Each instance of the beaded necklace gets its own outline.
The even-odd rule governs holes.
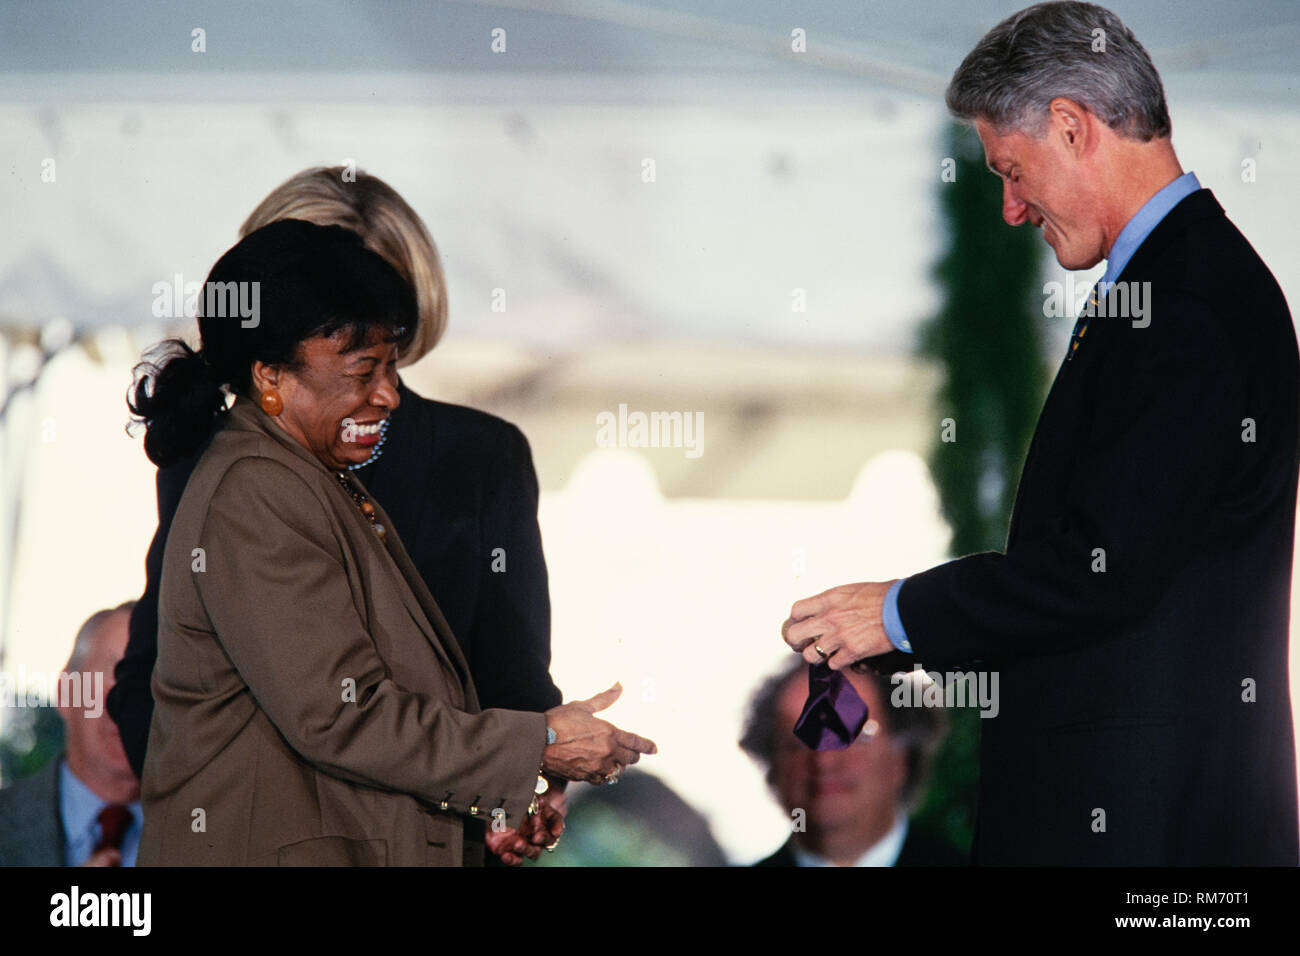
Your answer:
[[[377,522],[374,506],[365,495],[356,489],[343,472],[335,472],[336,479],[357,505],[362,514],[367,518],[381,541],[385,540],[386,530],[382,524]],[[382,454],[382,447],[386,440],[390,418],[385,418],[380,425],[380,437],[367,461],[347,466],[349,471],[355,471],[372,463]]]
[[[349,479],[344,472],[336,472],[335,477],[343,488],[354,501],[363,515],[367,518],[375,532],[381,541],[385,540],[386,530],[384,526],[377,521],[375,508],[366,495],[359,490]]]

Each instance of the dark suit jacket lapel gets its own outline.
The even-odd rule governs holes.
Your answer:
[[[757,868],[784,867],[794,867],[798,865],[792,849],[793,837],[769,856],[752,865]]]
[[[1172,238],[1199,220],[1216,215],[1223,216],[1223,211],[1210,190],[1203,188],[1185,198],[1166,214],[1133,254],[1115,281],[1140,281],[1139,277],[1148,271],[1149,263]],[[1074,372],[1085,361],[1097,361],[1105,345],[1113,340],[1113,320],[1094,320],[1089,326],[1085,341],[1072,363],[1062,358],[1040,415],[1038,426],[1049,417],[1053,402]],[[1023,467],[1009,526],[1006,548],[1011,549],[1019,531],[1021,512],[1021,496],[1032,466],[1040,428],[1036,427]],[[1107,297],[1112,306],[1106,310],[1106,316],[1114,316],[1113,300]]]

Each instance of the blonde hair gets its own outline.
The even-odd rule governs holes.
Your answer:
[[[424,223],[398,193],[379,178],[361,171],[338,166],[310,168],[292,176],[266,196],[239,229],[241,237],[279,219],[300,219],[320,225],[339,225],[360,234],[366,246],[390,262],[414,288],[420,323],[399,364],[409,366],[435,347],[445,331],[448,312],[445,279],[437,248]],[[345,182],[345,171],[355,178]]]

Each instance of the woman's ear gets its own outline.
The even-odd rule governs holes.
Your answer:
[[[284,398],[279,387],[288,377],[282,375],[282,366],[270,365],[258,361],[253,363],[251,377],[253,390],[263,411],[273,417],[279,416],[284,408]]]
[[[282,368],[277,365],[269,365],[260,361],[255,361],[252,366],[252,373],[251,377],[254,392],[260,394],[279,385]]]

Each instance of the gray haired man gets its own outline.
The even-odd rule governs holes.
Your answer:
[[[958,67],[946,95],[951,113],[976,127],[990,168],[1003,182],[1002,216],[1008,224],[1038,227],[1063,267],[1083,270],[1106,260],[1106,272],[1081,314],[1041,415],[1020,479],[1005,552],[974,553],[903,579],[842,586],[796,603],[782,631],[790,647],[837,670],[864,658],[882,668],[971,666],[1000,671],[1000,716],[983,722],[979,808],[973,855],[977,864],[1114,865],[1295,865],[1300,855],[1287,658],[1291,571],[1300,444],[1300,357],[1286,300],[1270,272],[1215,199],[1176,158],[1162,83],[1145,49],[1112,12],[1092,4],[1069,2],[1033,5],[995,26]]]
[[[128,763],[117,726],[104,708],[104,695],[114,684],[114,668],[126,649],[130,614],[135,601],[95,613],[79,628],[70,657],[62,672],[55,701],[65,725],[65,752],[31,776],[0,790],[0,866],[134,866],[142,825],[139,783]]]

